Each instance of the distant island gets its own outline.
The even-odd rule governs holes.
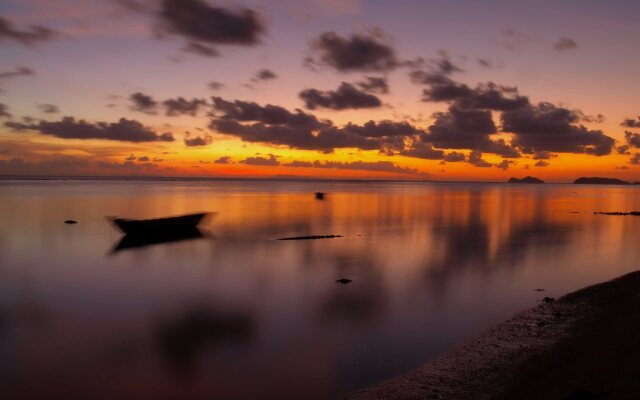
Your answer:
[[[614,178],[594,177],[582,177],[575,180],[573,184],[591,184],[612,185],[630,185],[629,182]]]
[[[530,176],[527,176],[521,179],[520,179],[512,177],[506,182],[509,183],[516,183],[535,184],[542,184],[545,182],[544,181],[538,178]]]

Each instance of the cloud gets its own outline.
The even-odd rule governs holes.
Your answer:
[[[52,114],[59,113],[59,109],[56,105],[43,103],[41,104],[37,104],[37,108],[42,112],[46,114]]]
[[[146,156],[141,156],[136,159],[141,162],[146,162],[150,161],[150,158],[149,157],[145,155]]]
[[[162,0],[159,17],[162,22],[162,28],[166,32],[183,36],[191,42],[202,42],[212,44],[239,45],[251,46],[259,43],[265,28],[258,13],[252,9],[242,8],[234,11],[210,5],[206,2],[201,0]]]
[[[550,165],[551,164],[547,161],[543,160],[538,160],[534,165],[534,166],[539,167],[546,167]]]
[[[8,106],[2,103],[0,103],[0,118],[12,118],[12,115],[9,111],[9,110]]]
[[[101,122],[91,123],[81,119],[77,120],[72,117],[64,117],[62,120],[54,122],[42,121],[32,124],[26,124],[14,122],[6,122],[5,126],[17,130],[31,130],[36,131],[44,135],[48,135],[64,139],[96,139],[131,142],[151,142],[156,141],[169,142],[174,141],[173,136],[169,133],[158,134],[151,129],[143,126],[139,121],[122,118],[116,123]]]
[[[534,160],[546,160],[550,159],[555,156],[554,154],[548,151],[539,151],[535,153],[533,157]]]
[[[36,25],[31,26],[28,30],[21,30],[14,28],[12,23],[4,17],[0,16],[0,40],[12,40],[24,45],[30,46],[41,42],[48,41],[57,37],[61,35],[53,30],[42,26]]]
[[[269,153],[268,157],[263,157],[259,156],[253,157],[249,157],[239,162],[248,165],[265,166],[277,166],[281,164],[277,159],[275,155]]]
[[[628,151],[630,147],[629,145],[618,145],[620,146],[616,146],[615,149],[618,154],[627,155],[631,153]]]
[[[213,97],[213,110],[210,128],[224,134],[234,135],[248,142],[259,142],[296,148],[329,152],[336,148],[352,147],[367,150],[381,149],[385,146],[394,146],[399,140],[402,144],[402,135],[415,135],[421,132],[405,122],[382,121],[378,122],[370,121],[362,125],[348,124],[341,128],[334,126],[332,122],[327,120],[318,120],[315,116],[296,109],[294,113],[280,106],[271,105],[261,106],[254,102],[238,101],[228,101],[218,97]]]
[[[341,72],[366,71],[388,71],[398,66],[398,62],[393,47],[383,41],[381,35],[367,34],[354,34],[348,37],[344,37],[333,31],[323,33],[316,39],[311,42],[311,48],[313,52],[318,53],[319,59],[313,59],[309,60],[311,64],[327,66]]]
[[[212,81],[206,86],[210,89],[216,91],[223,89],[225,85],[219,82],[215,81]]]
[[[440,160],[444,159],[445,155],[444,150],[438,150],[433,148],[431,144],[427,144],[419,142],[415,142],[410,148],[400,151],[400,154],[404,156],[433,160]]]
[[[456,82],[445,76],[432,76],[424,78],[419,82],[428,84],[431,88],[423,90],[423,96],[422,100],[426,102],[454,102],[459,108],[472,109],[482,109],[500,111],[506,111],[516,109],[528,105],[529,101],[527,97],[519,95],[518,88],[498,85],[492,82],[488,82],[485,84],[479,84],[473,89],[467,85]]]
[[[477,58],[477,61],[480,66],[487,68],[491,68],[493,67],[493,63],[487,58]]]
[[[181,49],[185,52],[202,56],[209,57],[217,57],[221,55],[218,50],[212,47],[196,42],[191,42]]]
[[[264,69],[259,70],[252,79],[252,82],[256,83],[262,81],[272,80],[277,78],[278,76],[276,73],[268,69],[264,68]]]
[[[5,79],[20,76],[30,76],[35,75],[35,71],[30,68],[26,67],[16,67],[14,71],[11,71],[0,73],[0,79]]]
[[[356,82],[356,85],[366,92],[378,94],[389,94],[389,87],[387,79],[384,77],[378,77],[366,76],[364,81]]]
[[[423,131],[406,122],[397,122],[388,120],[384,120],[377,122],[371,120],[361,125],[349,123],[342,128],[345,132],[356,134],[367,137],[376,138],[388,137],[411,136],[423,133]]]
[[[476,167],[485,168],[490,167],[493,165],[483,159],[482,158],[482,152],[475,150],[469,154],[468,160],[467,162],[471,165],[475,166]]]
[[[489,110],[464,110],[452,105],[447,112],[434,113],[435,121],[421,137],[423,142],[432,143],[436,148],[445,149],[469,149],[497,154],[507,158],[514,158],[519,157],[519,152],[503,140],[491,140],[491,135],[498,132]]]
[[[271,125],[288,125],[300,128],[318,128],[324,124],[317,119],[314,115],[305,113],[297,108],[293,113],[282,107],[274,105],[261,106],[254,102],[250,102],[237,100],[231,102],[218,97],[212,97],[214,111],[217,111],[221,119],[228,120],[234,120],[244,122],[255,121]]]
[[[634,133],[627,131],[625,131],[625,139],[629,146],[636,148],[640,148],[640,134]]]
[[[511,164],[515,164],[515,162],[510,160],[505,160],[507,159],[503,160],[498,164],[495,164],[495,167],[499,169],[506,170],[508,169]]]
[[[444,155],[443,160],[447,162],[461,162],[465,160],[466,156],[462,153],[457,152],[453,151],[455,152],[451,152]]]
[[[184,142],[186,146],[191,147],[205,146],[211,144],[213,138],[209,135],[195,136],[191,136],[191,134],[190,133],[186,133],[184,138]]]
[[[230,164],[231,162],[231,157],[227,156],[222,156],[220,157],[213,162],[216,164]]]
[[[570,38],[564,37],[562,37],[558,39],[558,41],[554,44],[553,48],[558,51],[565,51],[573,49],[577,49],[579,47],[575,40]]]
[[[297,167],[301,167],[326,168],[335,169],[358,170],[387,172],[409,174],[421,174],[418,170],[406,167],[403,167],[389,161],[380,161],[372,162],[358,161],[348,162],[326,161],[322,162],[317,160],[312,162],[306,161],[293,161],[282,166]]]
[[[161,106],[164,108],[166,116],[173,116],[186,115],[195,116],[202,106],[203,107],[207,105],[206,99],[197,99],[187,100],[181,96],[174,99],[168,99],[160,103],[151,96],[140,92],[137,92],[128,97],[132,103],[131,110],[141,112],[152,115],[156,114],[159,107]]]
[[[342,82],[336,91],[322,91],[315,89],[306,89],[300,92],[299,96],[305,103],[305,107],[309,109],[326,108],[336,110],[372,108],[380,107],[382,103],[378,97],[360,90],[351,84]]]
[[[206,100],[193,98],[192,100],[187,100],[182,97],[178,97],[174,99],[169,99],[162,102],[162,104],[165,108],[165,115],[170,116],[186,115],[195,116],[201,107],[206,106],[207,104]]]
[[[129,98],[133,104],[131,107],[131,110],[141,112],[148,114],[156,114],[158,105],[158,102],[153,99],[152,97],[141,92],[137,92],[132,94]]]
[[[634,119],[628,118],[630,119],[625,119],[620,125],[624,127],[631,128],[640,128],[640,117],[636,118],[638,119]]]
[[[630,158],[629,163],[635,165],[640,165],[640,153],[635,153],[633,157]]]
[[[572,153],[581,153],[599,156],[610,154],[616,141],[599,130],[588,130],[585,126],[575,124],[581,120],[581,113],[554,105],[546,102],[542,102],[537,105],[530,105],[502,113],[501,117],[503,130],[515,134],[512,143],[526,153],[533,153],[541,151]]]

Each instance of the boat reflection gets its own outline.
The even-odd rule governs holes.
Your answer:
[[[180,230],[174,232],[168,231],[162,231],[155,233],[147,233],[143,235],[139,234],[129,234],[125,235],[116,243],[111,252],[113,254],[124,250],[141,248],[154,245],[198,239],[202,239],[211,236],[196,228]]]

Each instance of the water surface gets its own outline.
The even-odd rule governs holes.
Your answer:
[[[13,399],[72,398],[144,399],[249,399],[284,398],[331,399],[415,367],[547,296],[555,296],[638,269],[640,217],[593,215],[594,211],[640,211],[638,188],[609,186],[474,184],[291,182],[265,181],[0,181],[0,397]],[[205,224],[202,236],[132,248],[105,219],[108,214],[143,219],[198,211],[218,212]],[[277,241],[282,237],[337,234],[343,238],[308,241]],[[314,199],[316,190],[329,193],[324,201]],[[342,277],[353,281],[345,286],[335,282]],[[78,220],[78,225],[64,225],[66,219]]]

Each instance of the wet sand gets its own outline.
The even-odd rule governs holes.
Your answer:
[[[347,399],[624,399],[640,399],[640,272],[634,272],[616,279],[580,290],[553,301],[545,302],[521,313],[452,351],[407,374],[351,394]]]

